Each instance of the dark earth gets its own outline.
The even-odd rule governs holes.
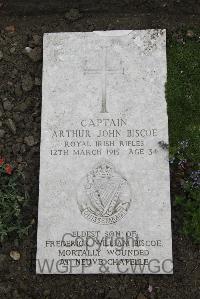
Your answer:
[[[179,298],[196,299],[200,298],[200,279],[199,252],[198,247],[188,238],[182,236],[179,232],[179,224],[174,209],[172,217],[173,239],[174,275],[58,275],[36,275],[34,266],[35,262],[37,222],[38,186],[39,164],[40,136],[42,62],[42,37],[44,32],[105,30],[120,29],[166,28],[169,35],[181,36],[176,33],[184,28],[192,30],[200,26],[200,3],[196,0],[169,0],[149,0],[145,1],[135,0],[108,1],[84,0],[80,1],[22,0],[12,0],[4,1],[0,0],[0,154],[10,161],[14,160],[24,166],[26,186],[26,191],[30,198],[30,202],[26,212],[26,217],[33,223],[28,236],[22,240],[15,238],[8,239],[0,246],[0,298],[18,298],[22,299],[41,298],[84,298],[88,299],[93,298],[156,299],[174,299]],[[21,256],[20,260],[15,261],[8,255],[12,249],[20,252]],[[30,53],[25,48],[30,47],[35,50]],[[172,175],[172,199],[173,197],[173,173]]]

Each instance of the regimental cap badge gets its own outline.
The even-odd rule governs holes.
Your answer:
[[[87,219],[92,222],[100,224],[107,224],[114,223],[118,221],[125,216],[127,212],[131,202],[131,190],[127,179],[118,172],[116,170],[111,162],[106,160],[102,160],[94,166],[92,170],[85,176],[80,185],[78,192],[78,204],[82,215]]]

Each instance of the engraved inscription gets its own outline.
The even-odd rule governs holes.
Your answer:
[[[102,47],[103,64],[101,69],[89,69],[85,67],[84,72],[86,74],[100,74],[101,76],[101,82],[102,96],[101,109],[100,113],[107,113],[107,91],[106,93],[107,87],[107,74],[124,74],[124,69],[122,66],[122,60],[120,60],[120,69],[112,69],[108,67],[107,56],[107,47]],[[85,60],[85,65],[87,64],[87,60]]]

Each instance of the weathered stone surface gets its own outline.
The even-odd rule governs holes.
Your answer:
[[[41,265],[47,257],[52,267],[51,273],[124,273],[137,274],[148,273],[172,273],[171,225],[168,150],[168,132],[165,94],[166,72],[166,39],[164,30],[142,30],[140,31],[109,31],[105,32],[44,34],[43,91],[40,178],[39,209],[37,259],[41,262],[37,266],[37,273],[49,273],[48,267],[41,270]]]

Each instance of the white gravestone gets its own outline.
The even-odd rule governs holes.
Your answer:
[[[41,148],[38,227],[36,271],[41,274],[121,273],[138,274],[148,273],[157,274],[172,274],[172,266],[171,218],[168,153],[168,125],[165,95],[166,71],[166,30],[139,30],[137,31],[115,31],[82,33],[50,33],[44,35],[43,83]]]

